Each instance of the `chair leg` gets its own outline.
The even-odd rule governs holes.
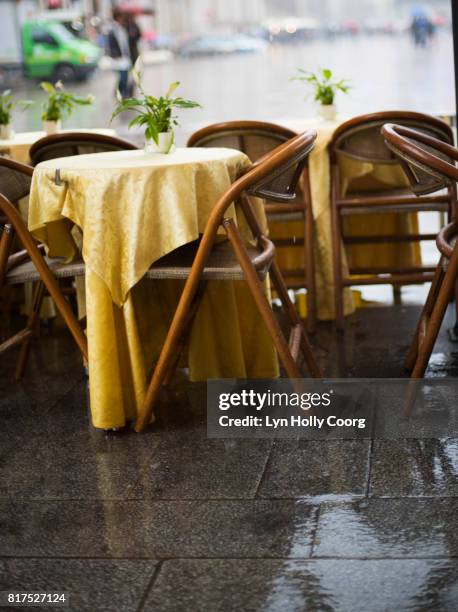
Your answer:
[[[437,296],[443,281],[443,277],[442,262],[439,262],[439,264],[436,268],[429,292],[424,306],[422,310],[410,348],[404,363],[404,370],[411,371],[414,367],[417,359],[420,333],[422,325],[422,321],[424,317],[429,318],[437,298]]]
[[[402,410],[401,416],[406,417],[410,416],[415,403],[419,386],[419,379],[423,378],[429,362],[450,298],[450,291],[448,294],[444,291],[439,296],[437,302],[433,308],[430,320],[427,325],[425,337],[419,346],[415,362],[408,385],[406,396]]]
[[[10,224],[6,224],[1,230],[0,245],[0,286],[3,286],[4,282],[4,278],[7,271],[8,259],[11,253],[12,243],[13,245],[14,232],[12,227]]]
[[[417,359],[414,367],[412,371],[411,378],[422,378],[425,372],[433,349],[450,300],[454,294],[457,273],[458,269],[458,249],[455,249],[446,272],[435,303],[432,309],[426,331],[425,337],[419,348]]]
[[[303,171],[304,211],[304,241],[306,265],[305,273],[306,277],[307,297],[307,331],[315,334],[317,321],[316,294],[315,264],[314,255],[314,224],[310,184],[308,167]]]
[[[455,312],[456,310],[455,319],[455,323],[454,325],[449,331],[450,340],[453,342],[458,342],[458,278],[457,281],[455,285]]]
[[[399,285],[394,285],[392,287],[393,299],[393,303],[397,306],[402,305],[402,287]]]
[[[45,293],[45,287],[43,283],[39,282],[34,293],[32,308],[28,318],[26,328],[32,331],[34,336],[36,335],[39,322],[40,311]],[[31,343],[31,335],[22,341],[16,368],[15,377],[17,381],[23,377],[30,353]]]
[[[314,378],[322,378],[323,374],[321,369],[317,362],[312,348],[302,327],[302,323],[294,305],[289,297],[288,291],[276,261],[273,260],[270,270],[270,277],[277,293],[282,303],[283,309],[287,316],[291,327],[300,325],[302,329],[301,338],[301,351],[310,374]]]
[[[313,241],[314,237],[313,226],[313,216],[311,208],[311,203],[309,202],[305,209],[305,226],[304,237],[306,261],[306,268],[305,272],[306,276],[307,298],[307,331],[310,333],[315,333],[317,321],[316,304],[316,284],[315,277],[314,254],[314,245]]]
[[[296,363],[291,353],[289,346],[275,317],[270,304],[265,294],[257,273],[251,262],[242,239],[239,234],[233,221],[225,219],[223,223],[240,265],[244,273],[245,279],[271,337],[278,354],[281,362],[289,378],[293,379],[300,378],[300,373]]]
[[[336,330],[343,331],[345,326],[343,300],[342,260],[341,256],[342,242],[340,215],[336,202],[338,190],[338,185],[337,170],[333,169],[333,180],[331,198],[331,226],[332,248],[334,275],[334,292],[335,310]]]

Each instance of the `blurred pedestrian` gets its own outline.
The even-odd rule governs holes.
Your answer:
[[[416,46],[425,47],[430,39],[433,37],[434,31],[434,26],[424,9],[417,7],[413,13],[411,25],[411,30],[414,42]]]
[[[140,54],[138,44],[142,37],[141,31],[136,21],[135,17],[132,13],[126,14],[126,25],[128,34],[129,44],[129,49],[132,63],[134,65]]]
[[[113,12],[113,23],[108,36],[108,52],[113,61],[113,67],[118,73],[118,90],[123,98],[128,97],[129,93],[129,71],[132,66],[132,62],[129,43],[129,36],[127,28],[127,21],[124,13],[118,9],[115,8]]]
[[[135,17],[131,12],[126,15],[126,26],[128,34],[130,56],[132,64],[134,65],[140,55],[138,44],[142,37],[141,31],[135,19]],[[128,83],[128,87],[129,97],[134,96],[135,85],[135,81],[131,78]]]

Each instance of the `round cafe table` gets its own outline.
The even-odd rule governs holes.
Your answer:
[[[181,281],[142,281],[142,277],[153,262],[175,249],[198,238],[203,233],[211,210],[230,185],[251,162],[244,154],[231,149],[192,148],[177,150],[170,155],[146,154],[142,150],[91,154],[45,161],[36,167],[31,188],[28,224],[34,236],[48,247],[50,256],[60,256],[70,260],[79,254],[72,233],[72,222],[82,230],[82,253],[86,266],[86,302],[91,411],[94,426],[105,429],[122,426],[136,415],[137,408],[143,400],[151,366],[157,358],[183,286]],[[211,281],[208,286],[192,328],[187,355],[191,380],[226,377],[272,378],[278,375],[277,358],[270,339],[244,283]],[[254,200],[253,206],[262,224],[266,223],[262,201]],[[231,213],[243,232],[244,225],[234,206]]]

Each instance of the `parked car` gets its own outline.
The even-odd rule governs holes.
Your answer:
[[[201,36],[193,38],[180,45],[177,51],[178,55],[185,57],[212,55],[221,55],[237,53],[243,53],[258,52],[263,50],[268,46],[265,41],[241,34],[234,34],[232,35],[213,35]]]

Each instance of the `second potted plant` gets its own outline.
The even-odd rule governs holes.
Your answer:
[[[91,105],[94,99],[92,95],[88,95],[83,98],[65,91],[63,84],[59,81],[54,85],[49,82],[41,82],[41,88],[49,95],[46,101],[43,105],[43,112],[42,116],[43,124],[43,129],[48,135],[56,133],[60,131],[63,117],[71,114],[77,105]]]
[[[140,91],[140,97],[135,97],[123,99],[118,93],[118,104],[113,113],[111,119],[126,111],[132,111],[137,114],[128,125],[129,129],[135,126],[144,127],[145,131],[145,153],[161,153],[166,154],[172,152],[174,148],[174,126],[179,125],[174,110],[179,109],[202,107],[199,103],[179,97],[171,97],[181,83],[177,82],[171,84],[165,96],[156,97],[145,94],[141,82],[141,74],[136,66],[132,73]]]
[[[26,100],[14,100],[10,90],[5,90],[0,96],[0,140],[6,140],[12,138],[13,134],[12,123],[12,113],[15,107],[18,107],[24,110],[30,106],[34,102]]]
[[[349,87],[348,81],[344,79],[338,80],[334,80],[332,70],[324,68],[317,74],[300,69],[298,69],[300,76],[293,77],[289,80],[295,80],[308,83],[314,90],[315,95],[314,99],[320,104],[319,113],[325,120],[331,121],[336,119],[337,113],[335,103],[335,97],[337,92],[348,93]]]

